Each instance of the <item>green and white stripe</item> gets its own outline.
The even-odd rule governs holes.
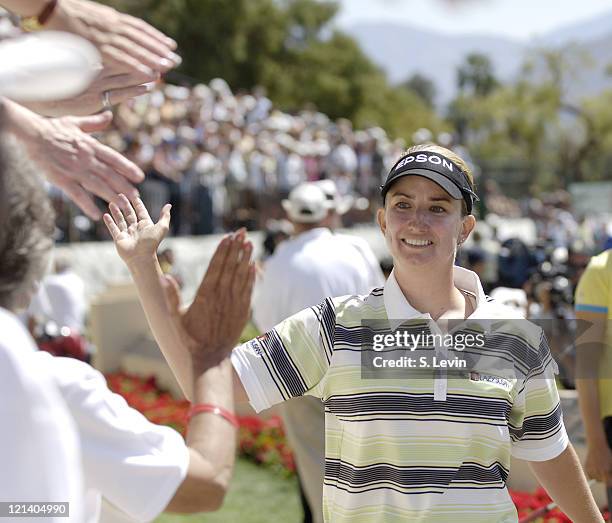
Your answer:
[[[507,355],[525,360],[516,364],[529,369],[521,375],[505,379],[509,386],[457,376],[447,379],[445,400],[434,399],[434,378],[363,379],[360,344],[355,342],[364,320],[388,320],[381,288],[367,296],[335,298],[290,317],[270,332],[235,349],[232,360],[254,407],[261,410],[292,397],[308,394],[321,398],[325,405],[326,437],[324,495],[324,516],[327,523],[366,523],[405,521],[436,523],[517,522],[517,515],[505,485],[512,455],[523,459],[539,461],[553,458],[564,450],[568,440],[563,424],[553,373],[554,365],[541,331],[526,322],[503,321],[505,310],[490,300],[478,305],[477,317],[500,318],[487,341],[494,340],[489,352],[503,352],[508,346]]]

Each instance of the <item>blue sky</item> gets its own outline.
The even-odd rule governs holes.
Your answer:
[[[342,27],[357,21],[390,20],[448,33],[480,33],[501,35],[523,40],[575,22],[584,21],[602,14],[612,12],[612,2],[608,0],[341,0],[342,8],[337,18],[338,24]]]

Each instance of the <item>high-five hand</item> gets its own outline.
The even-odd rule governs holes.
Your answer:
[[[167,232],[170,218],[170,206],[165,206],[157,223],[153,222],[140,198],[129,200],[121,194],[120,199],[121,208],[114,204],[110,205],[111,215],[105,213],[104,220],[114,241],[118,253],[128,266],[136,284],[146,314],[156,339],[187,394],[190,395],[191,377],[215,365],[225,358],[236,344],[249,318],[251,297],[255,276],[255,265],[251,262],[252,244],[246,238],[244,229],[224,237],[215,252],[193,302],[186,311],[181,311],[179,292],[171,278],[162,274],[156,256],[157,248]]]
[[[145,258],[149,260],[154,259],[159,245],[169,230],[171,204],[167,204],[163,207],[158,222],[154,223],[150,217],[148,212],[141,199],[137,197],[130,202],[122,193],[119,197],[121,209],[116,204],[111,202],[109,206],[112,216],[106,213],[103,218],[114,242],[118,253],[130,270],[141,260]]]
[[[189,349],[196,365],[206,367],[211,363],[217,363],[227,356],[236,344],[249,318],[251,297],[255,275],[255,265],[251,262],[252,244],[245,238],[245,230],[241,229],[233,235],[224,238],[215,252],[193,302],[182,317],[182,325],[190,340]]]

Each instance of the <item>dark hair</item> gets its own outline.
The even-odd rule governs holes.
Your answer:
[[[43,276],[49,261],[49,255],[53,246],[53,237],[55,217],[42,180],[26,158],[24,150],[7,136],[0,134],[0,306],[12,310],[36,282]]]

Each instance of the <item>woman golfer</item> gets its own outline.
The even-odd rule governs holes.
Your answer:
[[[506,488],[511,456],[529,461],[535,475],[564,512],[576,523],[602,521],[563,425],[552,360],[541,330],[528,322],[508,316],[509,311],[485,296],[476,273],[454,266],[456,251],[474,229],[475,219],[471,213],[475,196],[472,176],[466,163],[451,151],[434,145],[412,147],[394,166],[382,188],[383,206],[378,212],[378,222],[395,265],[386,285],[365,296],[334,297],[284,320],[271,331],[236,348],[219,347],[209,354],[231,353],[232,362],[253,407],[259,411],[296,396],[310,394],[324,401],[326,413],[326,438],[323,512],[327,523],[419,522],[434,523],[466,523],[517,522],[517,513]],[[366,372],[364,353],[371,354],[372,325],[387,324],[391,337],[383,336],[393,350],[376,350],[379,365],[398,368],[407,352],[394,350],[403,339],[392,334],[408,321],[407,333],[433,336],[424,346],[432,354],[447,356],[446,362],[461,358],[475,367],[446,370],[437,358],[425,357],[425,370],[417,374],[405,364],[404,374],[378,376]],[[176,322],[181,338],[190,340],[192,354],[197,351],[197,339],[206,339],[193,320]],[[440,341],[458,332],[463,333],[461,349]],[[461,331],[444,329],[447,320],[462,320]],[[169,325],[153,325],[159,338]],[[165,345],[164,351],[179,350]]]

